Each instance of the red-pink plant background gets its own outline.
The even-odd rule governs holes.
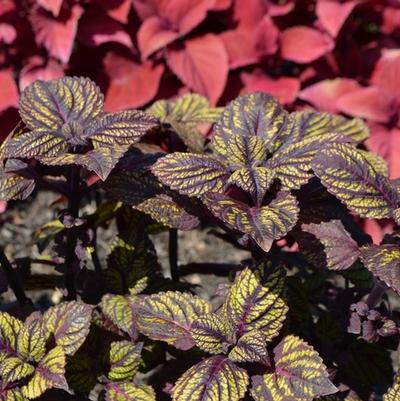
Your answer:
[[[67,75],[89,76],[101,86],[106,96],[106,110],[113,111],[133,107],[142,107],[159,98],[169,98],[188,91],[195,91],[208,97],[212,103],[222,105],[241,93],[256,91],[271,92],[292,110],[313,106],[319,110],[366,118],[372,133],[366,145],[387,160],[392,179],[400,176],[400,0],[282,0],[0,0],[0,139],[6,135],[18,121],[17,106],[20,91],[35,79],[52,79]],[[382,234],[375,222],[368,222],[368,230],[377,238]]]

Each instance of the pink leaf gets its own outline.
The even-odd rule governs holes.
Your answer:
[[[129,35],[125,30],[123,25],[111,18],[106,14],[94,8],[92,8],[85,12],[79,25],[78,39],[88,46],[95,47],[107,42],[116,42],[126,46],[127,47],[132,49],[134,46]]]
[[[269,16],[265,16],[256,26],[240,26],[236,29],[223,32],[220,37],[223,41],[227,51],[231,68],[236,68],[255,63],[259,60],[260,57],[273,54],[277,51],[277,43],[279,32],[272,20]]]
[[[54,60],[50,60],[46,63],[42,58],[38,56],[34,56],[25,64],[20,73],[19,82],[19,87],[21,91],[36,80],[43,80],[45,81],[60,78],[64,75],[64,71],[62,67],[59,63]]]
[[[400,9],[386,6],[383,11],[382,15],[383,21],[381,28],[382,32],[388,35],[392,34],[394,31],[400,28]]]
[[[63,1],[64,0],[37,0],[37,3],[42,7],[53,14],[54,17],[57,17],[59,15]]]
[[[334,48],[334,42],[330,37],[315,29],[304,26],[294,26],[296,27],[289,28],[282,32],[281,37],[281,52],[282,58],[299,63],[308,63],[316,60],[330,51]]]
[[[223,92],[227,80],[228,70],[228,57],[224,45],[220,38],[213,34],[206,34],[206,35],[187,40],[182,48],[168,50],[167,57],[167,62],[172,71],[177,75],[180,80],[194,91],[208,97],[211,103],[215,104]]]
[[[208,10],[214,5],[214,0],[182,0],[166,1],[158,0],[151,3],[150,7],[143,14],[153,11],[153,15],[147,17],[140,28],[138,34],[138,42],[143,58],[147,58],[149,55],[189,32],[205,19]]]
[[[0,43],[2,42],[6,44],[10,44],[13,43],[16,38],[17,34],[16,30],[15,29],[12,25],[5,23],[0,23]]]
[[[17,87],[13,77],[12,70],[10,69],[4,69],[0,71],[0,89],[1,87],[0,96],[0,113],[10,107],[18,107],[18,100],[19,96]]]
[[[75,5],[72,9],[61,13],[58,18],[53,18],[42,11],[38,10],[31,15],[30,19],[35,35],[35,39],[38,44],[43,46],[48,50],[49,54],[65,63],[68,62],[71,54],[76,33],[79,19],[83,11],[79,5]]]
[[[232,0],[215,0],[214,7],[213,5],[212,10],[221,11],[221,10],[225,10],[231,6],[232,2]]]
[[[297,96],[300,86],[299,80],[297,78],[281,77],[277,79],[273,79],[259,71],[253,74],[243,73],[241,75],[241,80],[245,85],[241,93],[248,93],[261,91],[262,92],[266,92],[271,94],[278,99],[280,103],[286,104],[294,102]]]
[[[124,24],[128,22],[128,18],[132,3],[132,0],[95,0],[107,13],[110,17]]]
[[[385,123],[389,121],[393,112],[392,108],[393,102],[392,98],[384,95],[379,87],[375,86],[365,87],[353,91],[340,97],[336,102],[336,106],[340,111],[353,116],[365,118],[377,122]]]
[[[391,49],[389,50],[383,50],[382,55],[378,62],[376,64],[372,75],[370,81],[374,85],[376,85],[386,94],[400,99],[400,49]]]
[[[333,37],[337,36],[344,23],[354,8],[360,1],[350,1],[343,3],[333,0],[318,0],[316,7],[316,14],[320,23],[325,30]]]
[[[307,101],[320,111],[325,111],[333,113],[338,113],[339,111],[336,102],[339,97],[362,87],[355,80],[344,78],[337,78],[335,79],[321,81],[307,87],[300,92],[300,99]]]
[[[132,4],[137,14],[142,21],[152,16],[157,14],[158,10],[158,6],[159,0],[132,0]]]
[[[144,105],[153,99],[157,92],[164,69],[163,65],[154,66],[149,62],[142,64],[138,64],[131,60],[111,52],[106,55],[104,62],[104,68],[109,80],[109,85],[106,92],[105,107],[106,111],[118,111],[127,108],[136,108]]]
[[[368,149],[378,154],[384,158],[389,165],[390,177],[393,179],[400,178],[400,128],[387,129],[385,126],[378,124],[370,124],[371,131],[371,135],[366,142]]]

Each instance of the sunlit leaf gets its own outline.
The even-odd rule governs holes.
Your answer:
[[[266,347],[266,336],[260,331],[255,329],[246,333],[240,337],[235,346],[230,352],[228,356],[230,360],[237,362],[251,362],[268,361],[268,353]]]
[[[223,188],[228,175],[224,165],[211,156],[175,152],[159,159],[152,168],[153,173],[159,178],[162,183],[177,191],[182,194],[196,196],[201,195],[207,192],[212,191],[216,192]]]
[[[204,360],[192,367],[181,376],[175,384],[172,390],[172,400],[177,401],[237,401],[244,397],[246,392],[249,380],[246,371],[238,367],[226,357],[222,356],[215,356]]]
[[[293,227],[296,224],[299,212],[297,202],[294,196],[286,192],[279,192],[276,198],[270,202],[267,206],[257,207],[250,207],[244,203],[223,194],[215,193],[210,193],[203,196],[202,200],[210,211],[230,227],[242,233],[250,235],[265,252],[269,251],[272,245],[273,241],[286,235]]]
[[[61,347],[66,355],[72,355],[77,351],[84,341],[89,332],[93,307],[82,302],[74,301],[69,302],[64,302],[52,307],[45,312],[43,316],[43,325],[46,335],[52,334],[57,345]]]
[[[26,358],[31,358],[36,362],[40,361],[45,354],[46,350],[46,345],[45,338],[42,332],[42,323],[40,318],[28,319],[24,324],[18,334],[17,343],[16,345],[18,354]]]
[[[384,244],[382,245],[368,245],[361,248],[361,260],[366,268],[375,276],[384,282],[399,294],[400,294],[400,248],[398,245]]]
[[[108,378],[113,381],[129,381],[134,377],[138,369],[141,359],[141,351],[144,343],[139,343],[135,344],[129,341],[118,341],[111,343],[110,351],[110,370],[108,374]]]
[[[68,385],[64,376],[65,372],[66,358],[61,346],[56,346],[40,361],[33,377],[26,385],[22,387],[22,391],[25,396],[31,399],[36,398],[43,394],[47,389],[56,388],[63,390],[68,390]]]
[[[23,324],[20,320],[12,316],[6,312],[0,312],[0,355],[4,353],[7,354],[11,351],[11,352],[16,351],[18,334],[22,331]]]
[[[311,401],[318,396],[328,395],[339,391],[331,382],[326,368],[322,360],[316,351],[311,346],[301,339],[293,335],[289,335],[283,339],[279,345],[274,348],[275,362],[275,372],[252,377],[252,383],[251,394],[256,401],[275,401],[279,400],[292,401]]]
[[[351,210],[363,217],[378,218],[388,218],[392,217],[394,210],[399,206],[399,196],[391,184],[388,178],[378,173],[373,166],[357,149],[344,144],[335,144],[320,151],[312,163],[314,172],[321,180],[326,189],[339,199]]]
[[[154,340],[161,340],[173,345],[177,348],[185,350],[189,349],[195,345],[195,342],[191,336],[190,331],[191,324],[198,318],[212,311],[211,306],[207,301],[189,293],[185,293],[169,291],[148,296],[144,296],[137,300],[134,305],[137,327],[141,333]]]
[[[262,265],[257,270],[245,269],[238,274],[233,284],[229,290],[223,307],[226,318],[235,328],[239,337],[256,329],[263,334],[266,341],[270,341],[277,336],[285,318],[288,309],[282,296],[282,292],[284,287],[284,277],[279,269],[273,270]]]
[[[400,399],[400,374],[397,374],[394,380],[394,382],[390,389],[383,395],[383,401],[395,401],[399,399]]]
[[[145,385],[138,386],[132,383],[128,382],[126,383],[108,383],[105,388],[105,397],[106,401],[156,401],[155,392],[151,386]]]
[[[2,381],[6,384],[17,381],[21,380],[33,374],[35,370],[34,366],[24,361],[17,357],[11,357],[6,359],[0,363],[0,374]]]
[[[229,322],[225,320],[222,316],[212,313],[210,313],[194,321],[191,326],[190,332],[197,346],[204,351],[213,354],[218,354],[225,353],[229,344],[233,343],[234,339],[234,334]]]

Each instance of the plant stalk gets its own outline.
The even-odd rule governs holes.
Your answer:
[[[382,281],[375,279],[375,284],[368,297],[366,302],[368,306],[369,309],[372,309],[377,305],[381,298],[387,290],[388,286]]]
[[[171,278],[175,281],[179,281],[180,273],[179,274],[178,257],[178,240],[177,229],[170,229],[169,232],[169,258],[170,268]]]
[[[31,300],[27,297],[21,285],[18,277],[15,271],[5,253],[1,246],[0,249],[0,263],[3,269],[9,285],[14,293],[17,300],[20,305],[32,304]]]

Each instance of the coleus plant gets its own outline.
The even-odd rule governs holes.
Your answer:
[[[39,80],[26,88],[20,98],[20,124],[11,132],[1,147],[0,199],[35,202],[38,191],[51,190],[59,196],[53,207],[66,204],[55,219],[42,226],[35,234],[37,249],[50,258],[10,258],[0,249],[0,290],[12,289],[20,305],[15,318],[10,311],[0,312],[0,397],[2,401],[55,398],[133,401],[175,400],[336,401],[397,400],[400,392],[395,352],[400,340],[400,315],[394,304],[400,292],[400,245],[397,229],[378,245],[357,224],[359,218],[391,219],[396,226],[400,219],[400,196],[398,182],[390,179],[385,160],[365,150],[363,143],[369,133],[363,121],[310,110],[287,113],[275,98],[265,92],[242,95],[223,108],[211,106],[205,97],[195,94],[155,102],[146,111],[128,110],[115,113],[104,113],[101,91],[87,78],[68,77],[46,82]],[[197,229],[209,229],[208,236],[214,235],[247,253],[242,263],[178,263],[178,232]],[[196,287],[185,277],[194,272],[228,277],[215,296],[200,297]],[[42,312],[33,310],[40,304],[27,297],[39,290],[60,288],[64,300]],[[171,278],[167,278],[152,240],[166,230],[169,235],[168,249]],[[39,274],[31,267],[38,263],[49,265],[56,271],[47,275]],[[111,242],[106,256],[99,250],[100,239]]]

